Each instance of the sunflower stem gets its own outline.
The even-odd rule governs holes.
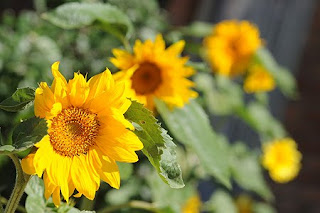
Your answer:
[[[100,213],[110,213],[115,212],[118,210],[126,208],[138,209],[145,210],[151,212],[157,212],[157,208],[151,203],[146,202],[142,201],[130,201],[130,202],[123,204],[111,206],[105,208],[97,212]]]
[[[122,42],[123,44],[125,49],[129,52],[133,51],[132,50],[129,42],[128,39],[124,38],[123,37]]]
[[[15,166],[16,170],[16,180],[15,185],[9,200],[7,204],[5,209],[5,213],[14,213],[17,208],[21,198],[24,192],[24,190],[30,177],[30,176],[25,174],[22,169],[21,166],[19,158],[16,155],[12,154],[7,155],[11,158]]]

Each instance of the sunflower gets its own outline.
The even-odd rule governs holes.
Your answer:
[[[247,76],[244,81],[244,85],[243,85],[245,92],[249,93],[262,92],[267,92],[273,90],[275,87],[275,81],[273,77],[269,72],[259,65],[255,65],[250,68]]]
[[[281,183],[285,183],[293,179],[297,176],[301,166],[301,153],[297,149],[297,145],[293,139],[289,138],[285,138],[283,139],[277,140],[264,144],[263,149],[262,163],[265,168],[269,170],[269,174],[274,181]]]
[[[139,40],[136,41],[133,50],[133,54],[121,49],[114,49],[113,53],[115,57],[110,59],[113,64],[122,70],[114,75],[115,80],[123,80],[127,82],[130,88],[130,98],[137,100],[145,105],[149,109],[154,111],[154,99],[155,97],[162,100],[170,106],[172,107],[176,106],[181,107],[191,98],[197,97],[197,93],[189,89],[194,86],[194,83],[188,79],[194,72],[193,68],[185,65],[189,58],[179,56],[183,49],[185,44],[185,41],[180,41],[165,49],[165,43],[161,35],[157,35],[155,41],[148,40],[143,43]]]
[[[45,195],[47,199],[52,195],[55,206],[60,204],[60,191],[67,202],[76,189],[78,193],[74,196],[83,195],[92,200],[100,185],[100,178],[114,188],[120,188],[120,176],[116,161],[125,162],[137,162],[138,158],[135,151],[143,149],[143,145],[134,133],[128,129],[134,130],[132,124],[125,119],[123,115],[131,105],[131,101],[126,98],[126,87],[124,82],[114,82],[109,69],[87,81],[83,75],[74,72],[74,78],[67,82],[58,70],[59,62],[52,64],[53,83],[50,88],[45,82],[41,82],[35,93],[35,100],[34,107],[36,116],[46,119],[48,128],[47,135],[43,137],[41,141],[35,144],[37,150],[22,160],[22,169],[29,174],[35,174],[44,179],[45,187]]]
[[[200,213],[201,205],[202,204],[200,198],[198,194],[195,195],[189,198],[183,206],[182,209],[182,213]]]
[[[205,51],[205,54],[214,71],[220,74],[231,77],[242,74],[245,72],[250,62],[252,56],[258,48],[262,45],[262,41],[259,35],[259,31],[256,26],[247,21],[226,20],[228,21],[223,21],[216,25],[213,29],[211,35],[205,37],[203,43]]]

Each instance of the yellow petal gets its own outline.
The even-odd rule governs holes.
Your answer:
[[[54,98],[53,94],[51,90],[45,82],[41,82],[39,86],[36,90],[35,95],[34,107],[35,115],[38,117],[44,118],[48,112],[49,114],[51,109],[51,108],[54,103]]]
[[[89,156],[92,160],[93,167],[95,167],[100,176],[100,178],[114,188],[119,189],[120,185],[120,175],[118,167],[115,161],[105,156],[104,157],[102,153],[97,146],[89,153]]]
[[[87,98],[89,93],[89,85],[86,81],[86,80],[82,74],[74,73],[74,78],[68,82],[68,90],[69,100],[72,105],[76,107],[79,107],[83,105]]]
[[[80,193],[86,196],[88,199],[93,200],[95,196],[95,193],[97,189],[97,185],[91,177],[88,170],[88,165],[86,162],[84,155],[79,155],[81,156],[74,156],[73,159],[71,169],[71,177],[75,187],[78,191]]]
[[[52,147],[50,143],[50,140],[49,135],[45,135],[40,142],[35,145],[38,149],[34,157],[34,165],[36,172],[37,175],[41,178],[43,171],[49,166],[50,166],[52,158],[51,157],[53,153]]]
[[[36,173],[35,166],[34,168],[33,162],[35,154],[31,153],[21,160],[21,164],[23,171],[27,174],[32,175]]]
[[[56,187],[54,191],[52,196],[53,202],[55,205],[56,206],[58,207],[60,204],[61,200],[60,195],[60,191],[59,187]]]
[[[69,186],[68,182],[70,173],[70,169],[72,162],[71,158],[59,155],[60,154],[53,153],[51,156],[51,162],[50,166],[47,167],[47,173],[50,181],[61,188],[61,192],[66,201],[68,202],[69,196]]]

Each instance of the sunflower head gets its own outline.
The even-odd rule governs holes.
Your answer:
[[[232,77],[238,75],[243,74],[247,68],[249,64],[250,60],[252,56],[255,52],[263,43],[259,35],[259,31],[256,26],[247,21],[226,20],[219,23],[214,27],[212,32],[210,36],[205,37],[203,43],[205,50],[205,54],[214,71],[220,74]]]
[[[250,93],[263,92],[267,92],[273,90],[275,87],[275,81],[273,77],[269,72],[259,65],[253,65],[249,70],[248,74],[245,79],[244,82],[244,88],[245,92]]]
[[[184,41],[179,41],[166,49],[164,40],[161,35],[158,35],[154,41],[148,40],[143,43],[139,40],[136,41],[132,53],[119,49],[114,49],[113,53],[115,57],[110,59],[113,64],[121,70],[113,76],[118,81],[126,81],[129,86],[129,97],[142,103],[151,110],[154,110],[154,99],[155,97],[164,101],[170,106],[175,106],[182,107],[189,99],[197,96],[197,93],[190,89],[195,85],[189,80],[187,78],[193,75],[194,71],[191,67],[184,65],[188,61],[188,57],[180,57],[180,53],[182,52],[184,45]]]
[[[268,170],[271,177],[274,181],[281,183],[285,183],[293,179],[297,176],[299,171],[301,167],[301,153],[297,149],[297,145],[293,139],[289,138],[285,138],[283,139],[277,140],[264,144],[263,149],[262,163],[264,167]]]
[[[36,116],[46,119],[48,127],[47,135],[35,145],[37,150],[22,160],[22,169],[29,174],[36,174],[44,179],[45,187],[45,195],[47,199],[52,195],[55,204],[60,205],[60,192],[67,201],[72,194],[77,190],[77,196],[85,195],[88,199],[93,199],[102,179],[115,189],[120,187],[120,176],[116,161],[127,162],[137,162],[138,158],[135,151],[142,149],[143,145],[132,131],[133,127],[123,116],[132,102],[126,98],[126,86],[124,82],[115,82],[109,70],[93,77],[89,81],[82,75],[74,72],[74,78],[67,82],[58,69],[59,61],[52,65],[53,82],[50,88],[45,82],[41,82],[35,93],[35,100],[34,107]]]

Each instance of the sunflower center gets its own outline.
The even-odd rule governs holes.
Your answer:
[[[143,62],[139,67],[134,73],[131,78],[132,82],[132,87],[135,91],[136,93],[140,95],[144,95],[152,93],[158,88],[162,81],[161,75],[161,71],[158,66],[152,63],[148,62]]]
[[[57,116],[53,118],[49,132],[50,140],[52,146],[55,152],[63,156],[71,157],[82,154],[86,154],[91,146],[94,145],[94,140],[98,133],[99,127],[99,123],[97,119],[97,115],[85,109],[74,107],[69,107],[69,108],[62,110]]]

